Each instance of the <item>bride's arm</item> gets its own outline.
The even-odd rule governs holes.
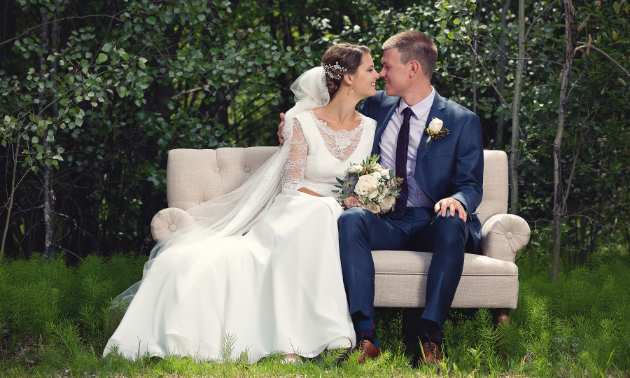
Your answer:
[[[284,138],[288,143],[289,152],[287,159],[284,164],[283,168],[282,183],[282,187],[288,189],[297,190],[301,192],[315,196],[322,197],[320,195],[302,187],[302,183],[304,176],[307,154],[308,156],[308,145],[304,137],[301,126],[298,120],[293,118],[293,126],[290,135],[284,132]]]

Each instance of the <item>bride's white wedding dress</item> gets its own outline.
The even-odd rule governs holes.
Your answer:
[[[170,260],[169,266],[145,277],[119,326],[105,347],[104,355],[114,350],[131,359],[148,354],[154,356],[181,355],[220,361],[237,358],[246,352],[250,364],[274,352],[298,354],[307,357],[317,356],[325,349],[349,347],[355,344],[355,334],[347,305],[339,256],[337,220],[343,210],[334,198],[337,183],[351,163],[358,163],[371,154],[376,121],[363,116],[360,124],[355,130],[334,132],[311,111],[303,111],[295,116],[291,130],[288,156],[282,167],[282,189],[272,204],[246,235],[215,238],[210,242],[199,240],[185,246],[179,245],[159,254],[152,269],[160,265],[160,261],[179,254],[185,257]],[[316,197],[297,191],[302,186],[325,197]]]

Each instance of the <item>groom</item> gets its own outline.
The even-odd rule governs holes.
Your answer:
[[[465,251],[474,252],[480,240],[481,226],[475,212],[482,199],[483,163],[482,135],[479,118],[467,109],[442,97],[432,88],[430,79],[437,59],[437,48],[430,38],[420,31],[407,31],[392,36],[383,45],[382,71],[379,76],[385,80],[385,90],[366,100],[359,112],[378,121],[372,153],[381,155],[381,163],[396,172],[396,176],[405,178],[394,211],[380,217],[360,208],[353,208],[343,212],[338,222],[342,270],[350,310],[364,359],[377,356],[380,352],[374,326],[374,291],[375,271],[371,250],[397,250],[434,251],[428,273],[426,292],[426,307],[422,315],[426,327],[420,337],[421,343],[420,362],[434,362],[441,359],[441,330],[451,305],[462,274]],[[439,124],[439,119],[450,132],[441,138],[430,138],[425,129],[430,123]]]
[[[341,263],[350,312],[357,331],[358,346],[363,355],[360,361],[380,355],[380,351],[374,324],[375,270],[371,250],[399,250],[434,251],[427,277],[426,306],[422,316],[425,326],[420,338],[421,343],[420,362],[435,362],[441,359],[441,330],[451,305],[462,274],[465,251],[474,252],[480,240],[481,226],[475,212],[482,199],[483,163],[482,135],[479,118],[467,109],[440,96],[433,88],[430,81],[437,58],[437,48],[430,38],[420,31],[406,31],[393,36],[385,42],[380,76],[385,82],[385,90],[366,100],[358,111],[378,121],[372,153],[381,155],[381,163],[396,172],[396,176],[404,178],[394,211],[379,217],[366,210],[356,207],[343,212],[338,222],[339,228]],[[435,126],[442,120],[445,137],[429,139],[425,129],[432,121]]]

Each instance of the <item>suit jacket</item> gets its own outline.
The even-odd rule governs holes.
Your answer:
[[[436,93],[425,127],[434,118],[441,119],[445,128],[449,129],[450,134],[438,140],[432,139],[425,148],[423,147],[428,137],[424,131],[418,149],[415,173],[415,179],[422,191],[435,203],[444,198],[451,197],[462,203],[468,213],[467,226],[473,236],[476,248],[481,237],[481,225],[475,210],[482,201],[484,160],[481,129],[479,117],[466,108],[443,97]],[[367,98],[359,110],[362,114],[377,120],[377,124],[372,153],[380,155],[380,143],[381,137],[400,101],[400,97],[392,97],[379,90],[375,96]]]

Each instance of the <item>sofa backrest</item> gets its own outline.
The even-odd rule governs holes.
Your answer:
[[[494,215],[507,213],[508,207],[508,162],[507,155],[504,151],[492,150],[484,150],[484,175],[483,194],[482,201],[477,210],[482,226],[488,218]]]
[[[230,192],[246,181],[271,155],[277,151],[278,147],[251,147],[249,148],[227,148],[198,150],[194,149],[177,149],[169,151],[167,169],[167,195],[169,207],[176,207],[186,210],[201,203]],[[477,211],[482,224],[492,215],[507,212],[508,188],[508,176],[507,155],[502,151],[486,151],[484,153],[485,164],[484,175],[484,191],[483,200]]]

